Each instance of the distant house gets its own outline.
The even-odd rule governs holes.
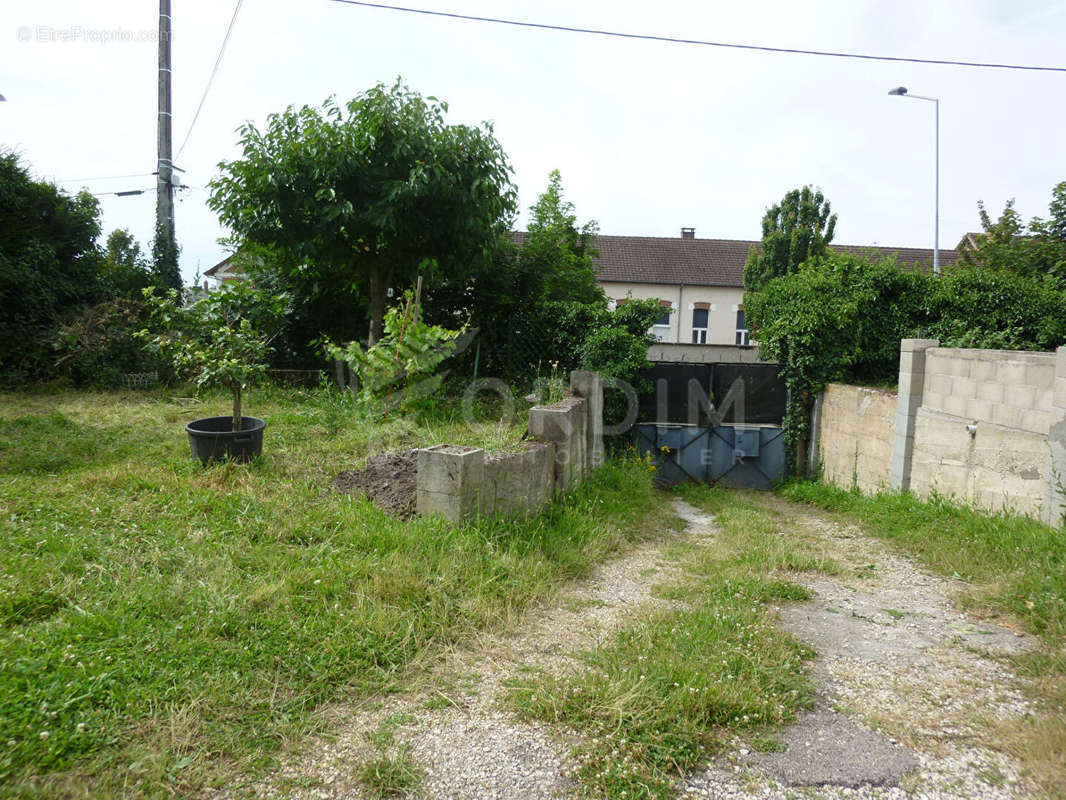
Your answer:
[[[243,280],[245,276],[242,268],[234,262],[234,255],[230,255],[220,262],[203,273],[203,277],[211,279],[216,282],[215,289],[220,288],[224,283]]]
[[[615,306],[626,301],[629,296],[635,299],[657,299],[664,308],[664,315],[651,330],[658,340],[667,343],[749,345],[749,335],[743,307],[743,271],[751,247],[760,242],[744,240],[697,239],[693,228],[682,228],[679,238],[599,235],[594,243],[598,251],[598,282]],[[902,267],[931,270],[933,255],[932,249],[838,245],[833,243],[832,250],[862,256],[896,256]],[[941,267],[953,263],[958,257],[956,250],[940,250]]]

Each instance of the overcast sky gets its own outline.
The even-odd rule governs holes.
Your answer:
[[[694,226],[698,237],[756,239],[764,210],[788,190],[808,182],[820,186],[839,215],[836,242],[927,247],[933,242],[934,104],[886,95],[894,85],[941,98],[941,247],[949,248],[978,224],[976,203],[981,198],[996,214],[1012,196],[1023,216],[1046,215],[1053,184],[1066,179],[1066,73],[1041,73],[863,61],[719,49],[532,30],[348,6],[326,0],[245,0],[218,76],[178,164],[188,185],[175,212],[186,280],[226,255],[217,240],[225,234],[206,205],[206,187],[220,160],[238,157],[235,128],[293,104],[318,104],[330,94],[345,100],[376,83],[402,77],[416,90],[448,101],[450,122],[491,122],[514,167],[523,218],[556,167],[581,219],[596,219],[603,233],[676,237],[681,226]],[[0,16],[0,146],[18,151],[37,176],[57,181],[154,172],[156,155],[157,5],[153,0],[110,0],[91,4],[74,0],[3,1]],[[413,7],[619,31],[774,46],[927,58],[1066,66],[1066,2],[1043,0],[822,0],[759,2],[587,0],[404,0]],[[174,152],[182,145],[233,11],[236,0],[174,0]],[[148,250],[154,222],[154,192],[134,198],[102,197],[104,231],[128,226]],[[153,187],[151,177],[65,182],[64,188],[103,192]],[[140,41],[101,41],[115,28]]]

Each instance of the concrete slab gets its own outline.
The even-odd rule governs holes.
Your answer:
[[[786,746],[782,752],[749,754],[746,760],[789,786],[837,786],[853,788],[864,786],[888,787],[897,786],[905,774],[920,767],[918,759],[912,751],[838,713],[830,711],[815,711],[801,714],[796,723],[788,728],[779,738]]]

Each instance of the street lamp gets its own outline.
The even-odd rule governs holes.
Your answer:
[[[933,273],[935,277],[940,277],[939,256],[939,98],[929,97],[909,94],[906,87],[901,86],[890,90],[888,94],[933,102],[935,106],[935,205]]]

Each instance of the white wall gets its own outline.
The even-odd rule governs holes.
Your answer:
[[[710,303],[712,307],[708,314],[707,344],[735,345],[737,308],[743,303],[743,288],[688,286],[610,282],[600,282],[607,296],[614,301],[626,298],[629,293],[635,299],[654,299],[670,301],[673,312],[670,316],[670,327],[665,333],[665,342],[692,343],[693,304],[699,302]]]

